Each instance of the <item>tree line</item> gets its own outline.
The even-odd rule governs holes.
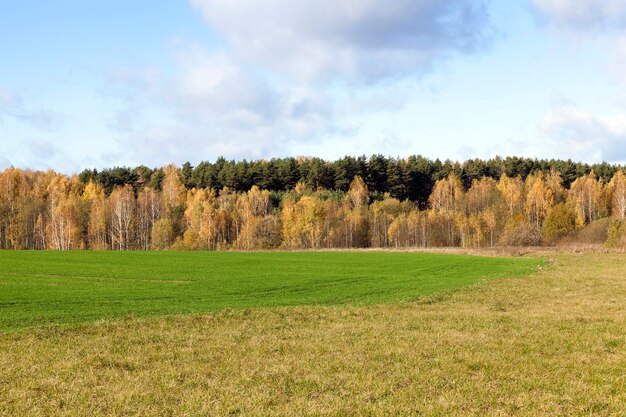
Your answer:
[[[569,233],[603,219],[610,221],[609,244],[622,243],[626,213],[626,177],[622,167],[605,163],[592,165],[569,161],[511,158],[467,161],[463,163],[434,161],[418,156],[401,159],[373,157],[348,157],[332,162],[314,158],[290,158],[248,162],[225,161],[222,157],[213,163],[204,162],[195,167],[187,163],[180,168],[170,165],[155,170],[145,167],[82,171],[79,175],[68,176],[52,171],[42,172],[9,168],[0,173],[0,248],[4,249],[223,250],[306,249],[461,246],[534,245],[552,242]]]
[[[390,158],[378,155],[354,157],[349,156],[333,161],[305,157],[249,161],[236,161],[219,158],[214,162],[202,162],[194,167],[189,163],[183,164],[179,171],[181,181],[187,190],[203,188],[219,192],[225,187],[234,192],[246,192],[255,185],[260,189],[278,193],[291,191],[299,182],[314,190],[323,189],[346,192],[355,176],[363,178],[373,199],[380,199],[386,193],[397,199],[417,202],[421,208],[426,208],[431,191],[436,181],[446,178],[453,173],[459,178],[466,189],[470,187],[473,180],[488,176],[497,180],[504,174],[510,177],[520,176],[524,181],[531,173],[559,171],[566,189],[577,178],[592,171],[606,183],[622,167],[606,163],[589,164],[567,160],[544,160],[517,157],[495,158],[487,160],[474,159],[463,162],[432,160],[419,155],[406,158]],[[117,186],[131,185],[136,193],[146,186],[159,191],[165,175],[163,167],[152,169],[144,166],[134,168],[122,167],[100,170],[84,170],[78,176],[83,184],[93,181],[104,188],[108,196]]]

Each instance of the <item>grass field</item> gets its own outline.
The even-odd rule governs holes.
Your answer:
[[[538,263],[538,259],[506,259],[503,267],[498,259],[387,253],[381,254],[339,253],[335,254],[284,254],[336,278],[352,269],[397,283],[393,293],[355,299],[367,303],[355,306],[346,295],[325,298],[327,305],[291,306],[225,310],[203,315],[127,318],[61,326],[38,326],[0,333],[0,415],[5,416],[358,416],[626,416],[626,256],[619,254],[552,254],[538,273],[524,274]],[[93,265],[70,254],[27,254],[1,253],[2,280],[13,281],[20,273],[25,280],[33,275],[61,275],[70,268],[76,276],[94,276]],[[429,276],[462,284],[481,283],[441,292],[416,298],[415,291],[398,291],[417,270],[425,283]],[[157,277],[145,270],[137,280],[195,280],[203,274],[200,265],[195,276],[177,275],[173,269]],[[280,253],[265,265],[252,255],[239,255],[258,273],[286,262]],[[134,266],[123,267],[114,263],[98,273],[100,277],[128,278]],[[516,275],[495,280],[469,279],[457,282],[454,274],[484,268],[485,277]],[[156,270],[163,270],[156,255],[149,264]],[[302,294],[290,295],[289,300],[308,300]],[[316,274],[293,267],[304,276]],[[405,278],[391,278],[394,270]],[[4,327],[14,329],[13,322],[5,322]],[[32,257],[28,265],[18,259]]]
[[[513,259],[421,253],[361,252],[242,253],[206,252],[15,252],[0,252],[0,330],[9,330],[44,324],[66,324],[128,316],[145,316],[198,313],[233,309],[302,305],[368,304],[412,299],[494,278],[528,275],[543,261],[536,259]]]

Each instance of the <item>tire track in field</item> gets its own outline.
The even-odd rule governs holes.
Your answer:
[[[22,273],[18,273],[4,272],[3,275],[22,277],[43,278],[56,278],[77,279],[90,280],[113,281],[145,282],[148,283],[161,283],[190,284],[196,282],[192,280],[178,280],[156,279],[138,279],[130,278],[108,277],[82,276],[66,275],[44,274]]]

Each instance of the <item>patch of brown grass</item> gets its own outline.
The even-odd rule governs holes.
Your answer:
[[[408,303],[363,307],[316,307],[271,309],[182,317],[95,323],[69,330],[39,329],[0,335],[0,416],[89,415],[193,416],[198,415],[233,416],[297,416],[532,415],[626,415],[626,257],[615,254],[586,253],[582,254],[554,254],[551,265],[531,277],[490,282],[445,296],[436,296]]]

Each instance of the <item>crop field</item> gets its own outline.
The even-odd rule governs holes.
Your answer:
[[[230,309],[302,305],[367,304],[411,299],[493,278],[527,275],[542,262],[536,259],[513,259],[461,256],[441,254],[372,252],[229,253],[211,252],[8,252],[0,252],[0,330],[8,330],[43,324],[64,324],[128,316],[145,316],[200,313]]]
[[[88,416],[360,416],[473,415],[477,416],[580,415],[626,416],[626,257],[622,254],[550,254],[515,258],[400,252],[204,253],[28,252],[0,252],[0,416]]]

